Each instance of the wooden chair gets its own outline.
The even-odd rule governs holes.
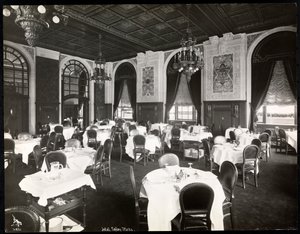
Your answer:
[[[170,151],[173,153],[177,154],[178,156],[182,158],[183,156],[184,150],[182,141],[180,141],[180,129],[176,127],[173,127],[171,131],[171,137],[170,141],[171,147]]]
[[[51,169],[51,163],[57,161],[65,168],[67,165],[67,160],[66,156],[63,152],[59,151],[51,151],[47,153],[44,160],[45,160],[46,166],[47,166],[47,170],[50,171]]]
[[[266,159],[267,162],[268,160],[271,156],[271,150],[270,135],[268,133],[264,132],[259,135],[259,140],[260,140],[262,144],[261,143],[261,148],[260,153],[262,157],[264,155]]]
[[[259,149],[259,158],[262,159],[261,153],[261,149],[262,143],[260,139],[256,139],[256,138],[252,140],[251,143],[251,144],[256,145]]]
[[[99,143],[97,141],[97,131],[94,129],[91,129],[87,130],[87,138],[88,138],[87,142],[87,146],[90,147],[95,148],[93,149],[97,150]]]
[[[217,165],[215,164],[211,155],[211,145],[209,139],[202,139],[202,141],[204,152],[205,168],[212,172],[212,171],[217,169]]]
[[[223,203],[223,212],[224,218],[229,217],[230,215],[231,221],[231,226],[233,230],[234,228],[233,213],[232,205],[234,197],[234,190],[238,177],[238,171],[236,167],[232,162],[226,161],[222,163],[220,170],[220,174],[218,178],[220,182],[222,185],[225,195],[226,199]]]
[[[149,151],[150,150],[145,149],[145,142],[146,140],[144,136],[142,135],[135,135],[133,138],[134,147],[133,151],[134,157],[134,167],[136,163],[142,160],[143,160],[143,164],[144,166],[148,163]],[[137,155],[139,155],[139,159],[137,161]]]
[[[101,170],[102,165],[101,164],[104,151],[104,148],[101,144],[97,149],[96,153],[94,157],[94,161],[93,165],[89,165],[85,170],[84,173],[86,174],[90,174],[94,179],[95,177],[96,182],[99,183],[99,175],[101,180],[101,185],[103,185],[102,175]]]
[[[42,150],[40,146],[41,145],[37,145],[35,146],[34,146],[33,150],[32,154],[33,152],[34,163],[35,161],[35,167],[36,171],[40,171],[44,158],[44,155]]]
[[[210,216],[212,204],[214,200],[214,192],[212,188],[206,184],[202,183],[192,183],[183,187],[180,192],[179,197],[180,206],[181,210],[181,214],[177,215],[172,221],[173,226],[180,231],[207,231],[211,230],[211,221]]]
[[[244,190],[245,188],[245,186],[246,174],[253,173],[254,179],[255,187],[258,187],[257,175],[258,173],[258,162],[259,148],[255,145],[248,145],[244,148],[243,153],[243,163],[239,163],[235,165],[237,166],[239,172],[242,176],[242,183]]]
[[[17,155],[15,153],[15,143],[13,139],[5,138],[4,139],[4,160],[7,160],[8,164],[12,164],[13,168],[12,166],[13,173],[15,173],[16,165],[16,157]]]
[[[158,162],[160,168],[162,168],[166,166],[164,165],[172,166],[177,165],[179,166],[180,164],[179,159],[177,155],[172,153],[167,153],[163,155],[158,159]]]
[[[116,136],[118,140],[117,141],[119,146],[120,154],[120,162],[122,162],[123,152],[124,152],[123,147],[124,147],[123,145],[124,133],[122,125],[123,126],[122,120],[121,122],[120,120],[116,123],[117,125],[116,124],[115,134],[115,138]]]
[[[282,151],[286,151],[285,152],[287,156],[289,149],[291,149],[291,148],[288,143],[287,140],[286,134],[285,130],[280,128],[278,131],[279,135],[279,138],[278,147],[276,147],[276,151],[277,153],[279,149],[280,154]]]
[[[46,152],[54,151],[54,145],[56,134],[55,132],[51,132],[48,139],[46,148]]]
[[[40,219],[36,212],[26,206],[13,206],[15,207],[10,207],[5,209],[5,232],[19,232],[26,233],[39,232],[40,230]]]
[[[235,141],[236,139],[236,135],[235,135],[234,131],[229,131],[230,141],[231,143]]]
[[[54,150],[59,150],[64,149],[66,140],[65,139],[63,134],[61,133],[56,133],[54,143]],[[58,127],[60,126],[55,126]]]
[[[146,226],[148,225],[147,220],[147,213],[148,199],[139,197],[138,191],[137,191],[135,178],[134,171],[132,166],[130,166],[130,178],[133,192],[134,196],[135,208],[135,223],[136,231],[140,230],[141,226]]]
[[[55,133],[58,133],[63,134],[63,126],[61,125],[56,125],[54,128]]]
[[[113,145],[113,144],[112,140],[108,139],[106,139],[106,141],[104,143],[104,148],[102,157],[101,162],[101,169],[103,172],[105,176],[106,172],[107,170],[110,178],[112,177],[111,172],[111,156]]]

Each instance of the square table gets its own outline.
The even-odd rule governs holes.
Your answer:
[[[41,217],[45,219],[46,232],[49,232],[49,220],[53,217],[60,215],[81,206],[83,207],[83,226],[85,226],[86,216],[86,187],[91,186],[94,190],[96,188],[90,176],[79,171],[66,168],[60,170],[60,177],[56,179],[49,179],[49,173],[45,173],[41,171],[27,176],[19,183],[19,187],[27,193],[27,199],[28,205],[38,213]]]

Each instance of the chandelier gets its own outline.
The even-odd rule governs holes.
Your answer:
[[[200,69],[202,69],[204,65],[204,59],[202,51],[201,52],[199,48],[195,48],[196,40],[196,39],[192,34],[191,30],[189,26],[189,12],[190,4],[188,4],[187,7],[187,11],[188,25],[185,34],[181,40],[181,51],[176,54],[173,66],[174,69],[180,71],[178,72],[183,72],[188,75],[192,75],[192,74]]]
[[[12,13],[16,15],[15,23],[22,28],[25,32],[25,38],[27,42],[30,46],[34,46],[38,43],[39,35],[44,29],[48,29],[50,27],[49,22],[51,21],[50,17],[52,18],[52,22],[57,24],[62,20],[65,26],[68,21],[68,16],[64,14],[65,10],[64,5],[51,5],[54,7],[47,6],[47,8],[42,5],[13,5],[9,6],[4,6],[3,11],[3,15],[7,17],[11,16]]]
[[[102,56],[101,45],[101,41],[102,37],[100,33],[99,35],[99,52],[98,56],[95,60],[95,63],[96,65],[91,75],[90,80],[94,80],[96,83],[100,83],[102,84],[105,82],[103,81],[109,80],[110,82],[111,78],[106,72],[105,69],[105,65],[106,61],[105,60]]]

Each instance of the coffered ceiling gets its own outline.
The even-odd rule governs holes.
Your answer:
[[[136,56],[137,53],[149,50],[156,51],[174,49],[180,47],[180,41],[187,27],[187,9],[185,4],[125,4],[121,5],[113,4],[111,5],[66,5],[66,13],[69,17],[69,21],[67,25],[59,24],[58,25],[52,24],[49,29],[42,32],[37,46],[55,50],[64,53],[94,60],[98,53],[98,34],[101,33],[102,37],[102,52],[107,61],[115,61]],[[286,4],[281,3],[243,4],[233,3],[235,4],[192,4],[190,9],[189,20],[193,35],[197,37],[197,43],[201,43],[210,37],[215,35],[220,36],[224,33],[230,32],[235,33],[250,33],[269,29],[280,26],[297,25],[297,9],[296,5],[292,3]],[[14,16],[3,17],[3,39],[26,44],[23,30],[14,23]]]

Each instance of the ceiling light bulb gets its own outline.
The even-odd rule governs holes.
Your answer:
[[[12,13],[8,10],[10,9],[4,8],[3,11],[3,15],[7,17],[9,17],[11,14]]]
[[[57,23],[61,22],[60,21],[59,17],[55,15],[54,17],[53,15],[52,21],[57,24]]]
[[[19,7],[19,5],[11,5],[12,9],[17,10]]]
[[[37,9],[39,13],[44,14],[46,12],[46,8],[42,5],[39,5]]]

